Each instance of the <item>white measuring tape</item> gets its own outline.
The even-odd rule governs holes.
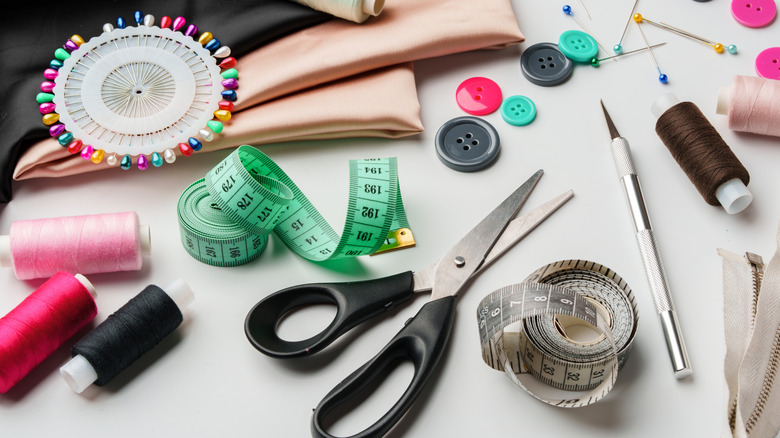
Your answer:
[[[547,265],[534,272],[523,282],[496,290],[483,299],[478,308],[477,315],[484,361],[494,369],[504,371],[513,382],[543,402],[561,407],[577,407],[589,405],[603,398],[614,386],[619,368],[625,363],[636,332],[638,317],[633,294],[624,280],[609,268],[593,262],[578,260],[566,260]],[[528,376],[553,388],[574,392],[545,394],[529,387]],[[575,332],[582,326],[588,327],[590,333],[597,332],[600,336],[588,340],[576,339]]]

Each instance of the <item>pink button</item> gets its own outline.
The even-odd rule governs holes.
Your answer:
[[[495,82],[490,79],[482,77],[473,77],[466,80],[459,85],[456,92],[456,100],[460,108],[468,114],[477,115],[486,115],[492,113],[501,105],[502,99],[502,93],[500,88]]]
[[[780,47],[774,47],[763,50],[757,57],[755,63],[756,71],[759,76],[770,79],[780,80]]]
[[[777,9],[774,0],[732,0],[731,8],[732,14],[737,21],[743,25],[748,27],[755,28],[763,27],[771,23],[775,17]]]

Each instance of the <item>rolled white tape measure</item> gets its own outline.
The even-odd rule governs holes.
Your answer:
[[[523,282],[496,290],[481,301],[477,313],[484,362],[495,369],[504,371],[513,382],[543,402],[560,407],[579,407],[594,403],[607,395],[614,385],[618,371],[626,361],[636,332],[638,316],[634,298],[630,288],[624,280],[609,268],[593,262],[580,260],[566,260],[547,265],[534,272]],[[538,381],[556,389],[567,391],[540,391]],[[598,334],[585,340],[578,334],[584,326],[586,332]]]

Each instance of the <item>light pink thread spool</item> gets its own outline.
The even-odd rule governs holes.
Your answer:
[[[0,237],[0,267],[14,267],[16,277],[20,280],[49,277],[60,271],[85,274],[139,270],[142,266],[143,260],[142,256],[150,253],[151,245],[148,225],[141,225],[135,212],[117,213],[19,221],[12,223],[9,235]]]
[[[746,76],[735,76],[731,85],[720,89],[716,110],[717,114],[728,115],[729,128],[736,131],[775,136],[780,136],[780,81],[763,78]]]

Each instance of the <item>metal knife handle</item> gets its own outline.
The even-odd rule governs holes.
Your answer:
[[[669,287],[647,211],[628,142],[623,137],[616,137],[611,144],[612,152],[619,178],[624,188],[628,204],[630,209],[636,232],[636,238],[656,310],[660,318],[675,376],[680,379],[692,373],[685,344],[682,335]]]
[[[627,175],[636,175],[636,172],[632,157],[631,151],[627,140],[622,137],[616,137],[611,144],[611,148],[615,165],[619,178],[622,178]]]
[[[656,310],[659,314],[665,311],[675,310],[665,273],[657,247],[657,245],[653,231],[649,229],[637,231],[636,237],[649,285],[651,293],[653,297]]]

